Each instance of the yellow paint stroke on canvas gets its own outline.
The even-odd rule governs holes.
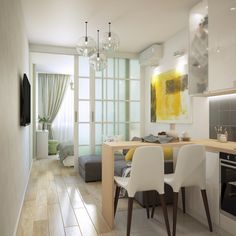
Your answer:
[[[180,88],[174,90],[176,91],[168,93],[167,92],[167,87],[166,89],[167,83],[165,82],[169,81],[173,82],[174,85],[180,84],[180,80],[182,75],[178,72],[174,70],[171,70],[158,75],[153,75],[151,85],[155,92],[155,97],[156,99],[154,107],[155,106],[156,119],[159,120],[172,120],[177,118],[182,114],[184,113],[184,109],[182,106],[181,97],[181,93]]]

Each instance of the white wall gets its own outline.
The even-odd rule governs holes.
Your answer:
[[[25,190],[27,183],[31,163],[30,146],[30,126],[26,127],[20,127],[20,81],[24,73],[29,74],[28,49],[28,41],[26,36],[21,6],[19,0],[1,0],[0,9],[0,95],[0,180],[0,236],[12,236],[14,233]]]
[[[193,122],[190,124],[176,124],[176,130],[180,136],[183,131],[188,131],[192,138],[208,138],[209,134],[209,115],[208,102],[208,98],[200,98],[194,97],[196,98],[192,98],[192,102]],[[145,70],[145,136],[151,133],[155,135],[161,131],[166,131],[170,129],[170,124],[154,123],[150,122],[151,118],[150,111],[150,85],[152,72],[154,68],[148,67]],[[160,66],[171,62],[174,60],[173,52],[181,50],[180,51],[184,50],[186,53],[188,50],[188,33],[187,29],[186,29],[179,32],[164,43],[164,50],[163,57],[159,64]]]

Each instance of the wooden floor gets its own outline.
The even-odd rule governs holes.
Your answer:
[[[95,236],[99,235],[108,236],[120,236],[125,235],[126,225],[127,207],[127,203],[126,199],[120,199],[118,205],[118,210],[115,222],[115,229],[109,233],[109,229],[101,214],[101,182],[88,183],[84,183],[80,176],[74,173],[73,168],[63,167],[56,158],[48,159],[34,161],[21,215],[16,236],[75,236]],[[133,217],[131,233],[133,235],[147,236],[158,235],[166,235],[164,221],[162,217],[161,210],[157,208],[155,219],[147,220],[145,210],[135,203]],[[211,235],[217,235],[214,233],[209,233],[207,228],[190,217],[186,215],[180,214],[178,216],[177,235],[199,235],[206,236]]]

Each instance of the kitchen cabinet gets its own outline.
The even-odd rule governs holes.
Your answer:
[[[206,153],[206,188],[208,200],[210,211],[212,222],[217,225],[219,225],[219,201],[220,183],[220,179],[219,172],[220,174],[219,159],[219,153],[207,152]],[[201,195],[199,188],[195,187],[189,187],[191,188],[186,188],[186,209],[187,213],[191,215],[195,218],[202,222],[203,224],[207,225],[207,221],[204,207]]]
[[[231,88],[235,86],[236,78],[235,79],[236,71],[236,8],[236,4],[235,0],[208,0],[208,16],[209,20],[208,25],[209,30],[208,39],[208,44],[209,48],[208,52],[209,56],[209,91],[213,91],[218,90]]]
[[[192,95],[208,96],[216,94],[217,95],[220,90],[223,94],[234,93],[236,88],[236,29],[235,25],[236,19],[236,4],[235,0],[203,0],[190,10],[189,24],[189,93]]]

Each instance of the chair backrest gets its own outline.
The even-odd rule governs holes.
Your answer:
[[[174,176],[174,186],[172,186],[174,191],[177,192],[179,191],[180,187],[197,186],[201,188],[201,189],[205,189],[206,185],[206,161],[205,150],[204,146],[195,144],[188,144],[190,145],[185,145],[180,148],[177,158],[177,161]]]
[[[147,147],[139,147],[135,150],[132,161],[132,165],[130,177],[127,189],[129,197],[134,197],[135,193],[139,191],[157,190],[162,195],[164,192],[164,160],[163,149],[158,146],[149,146]]]

